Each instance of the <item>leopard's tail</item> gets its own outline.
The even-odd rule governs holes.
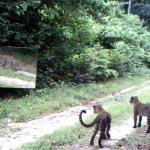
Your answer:
[[[96,122],[96,118],[92,123],[88,124],[85,124],[82,119],[82,114],[87,112],[85,111],[87,110],[81,110],[80,114],[79,115],[79,120],[82,126],[86,127],[87,128],[94,126]]]

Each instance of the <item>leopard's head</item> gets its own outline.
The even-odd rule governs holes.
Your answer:
[[[94,113],[98,113],[104,110],[101,104],[97,104],[99,105],[94,105],[93,107]]]
[[[135,103],[138,101],[139,101],[138,98],[138,96],[131,96],[130,101],[129,102],[134,104]]]

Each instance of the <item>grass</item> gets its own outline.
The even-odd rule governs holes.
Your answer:
[[[35,82],[37,80],[35,79],[37,78],[33,77],[23,74],[19,74],[16,72],[14,72],[10,70],[1,70],[0,75],[1,76],[10,77],[20,79],[26,81],[31,81]]]
[[[150,148],[150,144],[149,140],[150,138],[150,134],[147,134],[145,133],[147,129],[147,125],[141,128],[137,128],[136,130],[137,131],[133,133],[127,137],[128,138],[122,141],[119,141],[116,146],[117,149],[121,148],[120,149],[122,148],[120,147],[124,147],[125,149],[134,150],[142,149],[143,150],[149,150]]]
[[[61,150],[61,149],[65,150],[69,150],[70,148],[70,143],[74,142],[74,141],[79,144],[83,143],[81,144],[89,143],[92,132],[93,129],[89,129],[82,127],[81,126],[79,123],[74,124],[76,125],[65,127],[63,127],[59,129],[54,131],[53,133],[40,138],[36,142],[32,142],[24,145],[20,148],[18,150],[22,149],[27,150],[32,150],[36,149],[41,150],[50,150],[54,149]],[[132,114],[133,110],[133,106],[129,104],[129,97],[132,95],[125,94],[125,96],[122,101],[116,102],[111,101],[111,103],[106,103],[104,106],[105,110],[111,113],[113,120],[112,118],[112,123],[114,123],[125,117],[127,117]],[[139,94],[138,95],[141,102],[145,103],[149,102],[150,92],[150,91],[146,91]],[[135,143],[135,139],[134,138],[138,137],[137,139],[140,139],[141,145],[144,143],[148,143],[149,141],[149,136],[148,136],[145,138],[140,137],[141,136],[137,134],[136,136],[132,135],[134,136],[129,137],[129,141],[126,142],[134,141]],[[91,122],[95,117],[95,114],[88,116],[88,119],[84,120],[87,123]]]
[[[108,94],[112,94],[112,92],[117,91],[121,89],[135,85],[139,85],[139,81],[141,84],[141,86],[145,86],[147,84],[143,82],[149,78],[146,76],[144,77],[136,77],[127,79],[123,78],[113,80],[106,83],[96,84],[81,85],[73,86],[71,87],[64,84],[61,85],[61,86],[54,89],[45,89],[37,90],[36,92],[36,96],[32,97],[28,96],[23,97],[23,98],[18,100],[14,100],[13,98],[8,99],[8,101],[4,103],[5,102],[0,102],[0,127],[4,127],[9,122],[6,120],[10,120],[10,122],[21,122],[35,117],[40,116],[57,111],[61,111],[66,108],[72,106],[78,105],[80,104],[82,100],[87,100],[87,101],[102,97]],[[109,103],[112,100],[108,100]]]
[[[36,74],[37,68],[36,67],[32,68],[34,67],[30,68],[32,67],[28,68],[30,67],[24,67],[20,70],[23,71],[34,74],[35,76]]]
[[[4,83],[0,83],[0,87],[6,87],[6,84]],[[11,88],[11,86],[9,85],[7,85],[7,88]]]
[[[143,149],[147,150],[150,149],[150,145],[149,141],[150,137],[150,134],[148,134],[142,133],[146,131],[147,127],[145,127],[145,131],[141,130],[138,131],[130,135],[127,140],[128,145],[128,149],[129,148],[133,150],[138,149]]]

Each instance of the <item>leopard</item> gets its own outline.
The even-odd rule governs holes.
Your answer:
[[[12,71],[16,72],[17,70],[15,62],[13,59],[8,59],[7,57],[3,57],[5,58],[2,58],[2,68],[5,69],[7,69],[4,67],[8,64],[10,64],[10,66],[12,70]]]
[[[150,133],[150,103],[148,103],[144,104],[140,102],[138,96],[131,96],[129,103],[134,105],[133,114],[134,112],[134,124],[133,128],[136,128],[137,126],[137,117],[139,116],[138,128],[139,127],[141,127],[142,117],[142,116],[146,116],[147,118],[147,125],[148,127],[146,133]]]
[[[94,144],[94,139],[96,135],[98,132],[99,131],[100,131],[100,135],[98,140],[98,144],[100,148],[103,148],[102,143],[101,144],[103,138],[104,139],[110,139],[111,136],[109,132],[111,127],[111,114],[105,111],[102,106],[101,104],[98,104],[93,106],[94,113],[98,114],[96,118],[89,124],[84,123],[82,119],[82,114],[87,112],[85,111],[87,110],[81,110],[79,116],[79,120],[82,126],[87,127],[85,128],[89,128],[95,126],[95,128],[92,136],[90,141],[90,145],[93,146]]]

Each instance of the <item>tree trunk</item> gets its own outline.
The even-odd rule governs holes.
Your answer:
[[[33,97],[35,96],[35,90],[33,89],[29,89],[29,95]]]
[[[131,0],[129,0],[128,10],[127,14],[129,17],[131,6]]]

